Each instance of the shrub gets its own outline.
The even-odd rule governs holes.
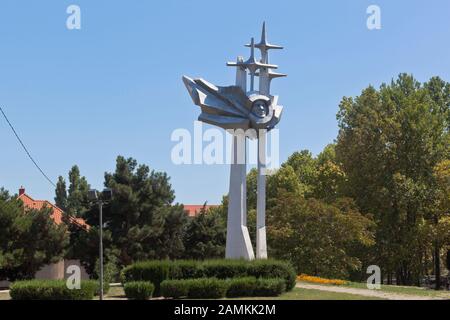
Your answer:
[[[189,288],[189,281],[191,280],[166,280],[161,283],[161,295],[165,297],[171,297],[176,299],[188,296]]]
[[[132,281],[147,281],[152,283],[155,288],[154,292],[154,296],[160,296],[160,286],[161,282],[169,278],[170,261],[160,261],[154,260],[150,261],[138,262],[124,268],[122,272],[122,280],[124,283]]]
[[[201,262],[192,260],[175,260],[170,264],[169,275],[170,279],[186,279],[199,278],[203,277],[203,268]]]
[[[85,281],[81,281],[81,289],[68,289],[65,280],[28,280],[26,281],[17,281],[12,284],[10,288],[10,295],[13,300],[92,300],[98,287],[97,283],[91,280]]]
[[[254,296],[264,297],[273,296],[278,296],[282,294],[285,290],[286,288],[286,284],[285,279],[279,278],[275,278],[269,279],[259,278],[257,281],[255,289],[253,293]]]
[[[269,260],[255,260],[249,263],[248,276],[253,276],[257,278],[283,278],[285,281],[285,287],[287,291],[291,290],[295,287],[296,281],[296,273],[294,269],[290,263],[284,261],[268,259]]]
[[[253,277],[244,277],[246,278],[241,278],[229,279],[228,282],[228,289],[226,295],[228,297],[246,297],[253,296],[257,283],[257,279]]]
[[[252,263],[244,260],[220,259],[222,260],[207,260],[202,263],[204,276],[207,277],[215,277],[221,279],[234,278],[243,277],[247,276],[248,266]]]
[[[125,283],[124,288],[125,294],[128,299],[141,300],[145,300],[151,298],[154,291],[155,287],[151,282],[141,281],[133,281]]]
[[[227,259],[216,260],[196,261],[191,260],[161,261],[153,261],[139,262],[126,267],[122,272],[122,282],[125,283],[129,281],[151,281],[155,286],[155,291],[154,296],[161,296],[160,285],[162,281],[172,279],[216,278],[221,279],[250,277],[259,278],[281,278],[285,280],[285,286],[287,290],[291,290],[295,286],[296,280],[296,275],[292,266],[286,262],[275,260],[259,260],[251,261]]]
[[[188,298],[197,299],[217,299],[225,297],[227,289],[227,281],[219,279],[213,278],[201,278],[199,279],[191,279],[186,281],[189,287],[188,292]]]

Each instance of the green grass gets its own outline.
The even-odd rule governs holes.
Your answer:
[[[233,298],[233,300],[380,300],[382,299],[352,294],[328,292],[319,290],[294,288],[292,291],[285,293],[278,297],[253,297],[237,298]],[[124,293],[122,287],[111,287],[109,292],[106,298],[115,299],[120,299],[125,298]]]
[[[242,298],[238,298],[238,300],[384,300],[379,298],[373,297],[369,297],[360,295],[344,293],[340,293],[324,291],[312,289],[294,288],[292,291],[285,293],[278,297],[263,297],[265,298],[258,297]]]
[[[381,289],[379,291],[390,293],[402,294],[407,295],[414,295],[430,297],[439,297],[446,298],[450,299],[450,291],[438,291],[431,289],[422,287],[406,286],[385,285],[381,285]],[[349,282],[349,283],[342,286],[362,289],[367,289],[366,283]]]
[[[292,291],[285,293],[278,297],[262,297],[236,298],[239,300],[382,300],[378,298],[346,293],[330,292],[312,289],[294,288]],[[384,292],[411,295],[416,295],[434,297],[440,297],[450,299],[450,293],[443,291],[437,291],[429,289],[417,287],[405,287],[389,285],[382,285],[382,289],[380,291]],[[108,299],[126,299],[124,292],[122,287],[111,287],[105,298]],[[366,284],[362,283],[351,282],[342,286],[361,289],[367,289]],[[0,293],[0,300],[9,300],[10,298],[9,293]],[[312,284],[314,283],[302,282],[308,284]],[[98,297],[93,298],[98,300]]]

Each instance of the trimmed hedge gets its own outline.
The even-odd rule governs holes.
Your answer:
[[[151,261],[139,262],[126,267],[122,271],[122,281],[125,283],[129,281],[151,281],[155,286],[155,291],[154,296],[161,296],[160,285],[164,280],[179,279],[212,278],[224,279],[249,277],[260,278],[282,278],[285,282],[285,287],[288,291],[294,288],[296,281],[296,274],[294,269],[289,263],[282,261],[269,259],[248,261],[244,260],[223,259],[219,260],[194,261],[192,260],[160,261]]]
[[[175,260],[170,262],[170,266],[169,273],[171,279],[189,279],[200,278],[204,276],[204,269],[202,264],[200,261],[190,260]]]
[[[261,278],[257,279],[253,277],[247,277],[245,278],[239,278],[223,280],[224,279],[210,278],[189,279],[181,280],[166,280],[161,283],[161,292],[164,297],[169,298],[169,297],[177,299],[185,297],[195,299],[216,299],[226,297],[232,298],[237,297],[253,297],[257,296],[262,297],[277,296],[283,293],[286,287],[284,278],[273,278],[267,279]]]
[[[256,296],[261,297],[278,296],[285,292],[286,287],[286,283],[284,279],[279,278],[275,278],[269,279],[259,278],[256,283],[256,286],[253,292],[253,295]]]
[[[161,285],[163,296],[167,298],[168,297],[178,298],[185,297],[193,299],[214,299],[225,298],[228,287],[228,281],[215,278],[199,278],[197,279],[173,280],[168,280],[164,281]]]
[[[223,280],[215,278],[200,278],[198,279],[191,279],[187,280],[188,288],[189,286],[188,293],[188,298],[197,299],[214,299],[225,298],[228,287],[227,282]]]
[[[257,285],[257,279],[253,277],[244,277],[246,278],[241,278],[229,279],[228,282],[228,288],[226,296],[231,298],[236,297],[247,297],[254,296],[254,292]]]
[[[173,298],[178,299],[178,298],[187,297],[189,292],[189,283],[187,283],[191,280],[166,280],[161,283],[161,295],[165,297],[169,297]]]
[[[68,289],[65,280],[27,280],[25,281],[17,281],[12,284],[10,288],[10,295],[13,300],[92,300],[98,288],[98,282],[90,280],[85,281],[81,281],[81,289]]]
[[[152,261],[148,261],[138,262],[124,268],[121,274],[122,278],[122,282],[125,283],[132,281],[146,281],[151,282],[154,286],[153,296],[160,296],[160,286],[161,282],[169,278],[169,273],[171,262],[166,260],[162,261],[154,260]]]
[[[290,263],[284,261],[269,259],[267,260],[256,260],[252,261],[249,265],[248,272],[248,276],[253,276],[257,278],[283,278],[285,281],[285,287],[286,291],[291,291],[295,287],[296,281],[296,274],[295,270]]]
[[[146,300],[152,297],[155,287],[151,282],[139,281],[135,281],[137,282],[131,282],[125,283],[124,288],[125,294],[128,299],[139,300]]]

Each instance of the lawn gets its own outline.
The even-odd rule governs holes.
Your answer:
[[[285,293],[278,297],[260,297],[238,298],[238,300],[381,300],[378,298],[370,297],[354,294],[330,292],[312,289],[294,288],[292,291]],[[410,287],[390,285],[382,285],[380,291],[390,293],[435,297],[450,299],[450,292],[446,291],[436,291],[431,289],[418,287]],[[119,286],[120,287],[111,287],[104,299],[119,300],[125,299],[123,288]],[[365,283],[350,282],[342,287],[346,287],[362,289],[368,289]],[[9,294],[5,292],[0,292],[0,300],[9,300],[10,298]],[[306,284],[310,284],[310,282],[301,282]]]
[[[431,289],[422,287],[408,286],[383,285],[382,285],[380,291],[384,292],[401,294],[410,295],[414,295],[432,297],[438,297],[450,299],[450,292],[441,290],[442,291],[438,291]],[[361,289],[367,289],[366,283],[350,282],[343,286]]]
[[[294,288],[293,290],[282,295],[278,297],[266,297],[238,298],[238,300],[379,300],[376,298],[374,298],[351,294],[343,293],[326,292],[324,291],[309,289],[304,289]],[[105,298],[113,300],[126,299],[122,287],[111,287],[108,293]],[[10,298],[8,293],[0,293],[0,300],[9,300]],[[98,300],[98,297],[94,298]]]
[[[235,298],[231,299],[242,300],[381,300],[381,299],[352,294],[344,293],[338,293],[321,291],[319,290],[294,288],[292,291],[285,293],[278,297],[257,297]],[[111,287],[108,293],[107,298],[112,299],[118,299],[125,298],[124,293],[122,287]]]
[[[330,292],[312,289],[308,289],[294,288],[292,291],[285,293],[278,297],[267,297],[261,298],[262,297],[241,298],[237,300],[383,300],[379,298],[370,297],[359,295],[344,293],[340,293]]]

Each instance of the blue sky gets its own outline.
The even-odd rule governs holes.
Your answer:
[[[272,53],[271,62],[280,65],[279,71],[288,73],[289,77],[273,81],[272,93],[280,95],[280,102],[285,108],[280,126],[280,160],[284,161],[295,150],[308,149],[317,154],[337,136],[336,114],[341,97],[358,95],[369,83],[378,86],[403,72],[412,73],[420,81],[425,81],[435,74],[450,82],[450,2],[444,0],[416,1],[408,0],[386,1],[262,1],[174,1],[44,1],[2,0],[0,7],[0,103],[35,158],[47,174],[55,181],[59,175],[66,175],[72,165],[76,163],[93,187],[102,188],[104,172],[114,170],[116,155],[131,156],[155,169],[168,172],[179,203],[218,203],[227,190],[229,169],[227,165],[173,165],[169,154],[175,143],[169,138],[175,128],[192,129],[199,110],[192,103],[181,81],[181,75],[200,76],[218,85],[228,85],[234,82],[234,69],[225,67],[225,62],[234,60],[237,55],[248,55],[248,50],[242,46],[252,36],[259,37],[262,20],[267,22],[269,41],[285,46],[285,50]],[[53,199],[54,190],[32,164],[18,144],[4,120],[0,117],[0,185],[14,192],[23,184],[34,198]],[[369,31],[366,26],[366,8],[371,4],[380,5],[382,29]],[[71,3],[81,7],[81,30],[67,30],[66,25],[66,9]]]

